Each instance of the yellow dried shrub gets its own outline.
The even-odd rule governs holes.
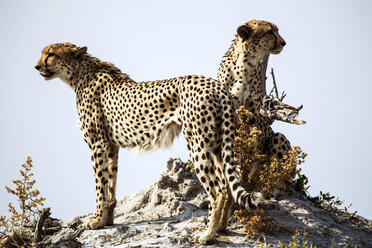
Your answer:
[[[303,152],[300,147],[294,146],[292,150],[279,161],[265,154],[260,154],[257,148],[258,144],[257,138],[262,133],[252,123],[253,114],[248,111],[242,106],[237,110],[237,114],[239,121],[239,127],[236,133],[234,150],[235,162],[239,170],[240,178],[244,188],[249,191],[261,192],[267,198],[271,197],[274,190],[279,190],[284,191],[288,185],[292,182],[300,171],[297,165],[302,164],[307,154]],[[245,228],[247,232],[247,238],[253,238],[256,234],[263,233],[268,234],[278,231],[278,225],[274,223],[272,219],[265,214],[264,210],[257,209],[252,211],[247,211],[243,210],[235,211],[235,215],[240,223],[247,223]],[[249,178],[252,172],[258,168],[254,177]]]
[[[32,238],[30,233],[27,238],[23,233],[19,232],[18,228],[26,224],[28,224],[38,216],[39,206],[42,206],[46,198],[38,196],[40,193],[38,189],[34,189],[35,180],[32,180],[33,174],[31,170],[33,166],[31,157],[28,157],[26,163],[21,165],[22,169],[20,171],[21,179],[13,180],[13,184],[17,187],[13,189],[7,186],[6,187],[7,192],[17,197],[19,206],[15,207],[10,201],[8,207],[8,212],[10,213],[10,217],[0,216],[0,247],[5,242],[7,247],[31,247],[29,244]]]
[[[250,239],[252,239],[258,234],[275,234],[278,230],[279,232],[279,225],[274,222],[271,217],[266,215],[265,211],[261,209],[256,209],[251,211],[243,210],[237,210],[234,214],[237,219],[239,224],[246,223],[244,227],[246,233],[246,237]]]
[[[262,193],[266,197],[270,197],[274,189],[285,189],[288,182],[292,182],[299,170],[296,165],[302,164],[307,154],[302,152],[301,148],[295,145],[292,150],[279,161],[265,154],[260,154],[257,148],[257,139],[261,132],[252,123],[253,114],[247,111],[244,107],[240,107],[237,111],[239,122],[239,127],[236,133],[234,151],[235,163],[239,169],[240,179],[244,187],[249,191],[257,191]],[[253,180],[248,177],[254,168],[259,168],[257,175]]]

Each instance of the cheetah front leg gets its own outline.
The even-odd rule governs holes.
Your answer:
[[[84,226],[88,229],[96,229],[101,228],[105,226],[108,219],[110,206],[109,201],[110,197],[109,188],[109,156],[111,149],[111,145],[107,143],[101,142],[97,142],[91,146],[91,156],[94,170],[95,174],[96,194],[96,204],[97,204],[95,217],[87,222]]]

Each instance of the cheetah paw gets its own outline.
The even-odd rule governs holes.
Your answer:
[[[201,244],[204,245],[210,242],[211,240],[212,242],[213,237],[209,237],[209,235],[204,235],[200,234],[200,235],[193,236],[195,237],[193,238],[195,243]]]
[[[226,233],[228,232],[227,227],[227,225],[225,225],[220,227],[217,229],[218,234],[219,233],[227,234]]]
[[[93,219],[92,219],[86,222],[84,226],[85,226],[85,229],[98,229],[104,227],[104,225],[101,220],[103,219],[99,219],[95,218]]]

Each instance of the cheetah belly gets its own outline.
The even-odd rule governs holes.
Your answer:
[[[106,130],[110,130],[107,135],[110,141],[123,147],[134,149],[140,152],[151,150],[155,150],[168,147],[172,144],[174,139],[178,136],[182,128],[182,124],[179,120],[179,107],[172,113],[168,113],[160,120],[153,115],[150,117],[152,112],[144,114],[142,110],[135,111],[135,118],[133,114],[117,113],[112,113],[106,117],[106,124],[112,124],[107,126]]]

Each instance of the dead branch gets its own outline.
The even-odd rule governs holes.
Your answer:
[[[275,77],[273,70],[273,68],[271,68],[271,70],[270,74],[272,75],[273,83],[273,88],[270,93],[269,95],[271,95],[273,91],[274,89],[275,91],[276,98],[279,98],[278,90],[277,87]]]
[[[35,229],[34,239],[36,244],[36,248],[37,247],[39,246],[37,245],[42,239],[42,231],[44,224],[45,220],[49,217],[51,213],[50,212],[50,208],[44,208],[40,213]]]
[[[306,121],[297,119],[299,112],[303,107],[303,104],[296,108],[283,102],[283,98],[284,99],[286,95],[284,91],[282,93],[280,97],[279,96],[278,90],[275,78],[274,71],[271,67],[271,73],[273,82],[273,87],[268,96],[266,93],[266,74],[268,59],[268,54],[261,63],[261,76],[263,87],[263,91],[264,95],[263,100],[263,104],[260,110],[260,114],[272,122],[278,120],[289,123],[294,124],[301,125],[306,123]],[[275,97],[273,94],[275,91]]]
[[[263,97],[263,105],[260,110],[260,114],[266,118],[270,119],[273,123],[274,120],[278,120],[289,123],[299,125],[306,124],[306,121],[296,119],[299,113],[299,112],[303,107],[303,105],[301,105],[297,108],[284,103],[280,101],[280,99],[272,97],[272,95],[268,96]]]
[[[19,227],[15,228],[1,239],[0,240],[0,246],[1,248],[5,247],[14,248],[24,247],[27,248],[31,248],[32,238],[32,234],[30,230],[30,229],[22,227]]]

